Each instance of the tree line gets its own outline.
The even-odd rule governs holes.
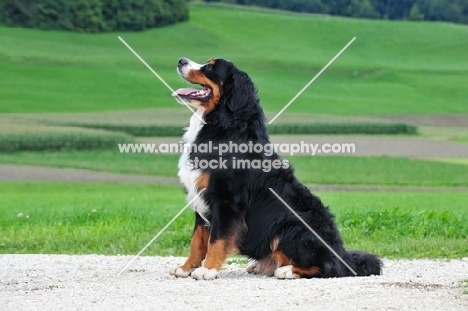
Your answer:
[[[45,29],[58,29],[85,32],[94,32],[143,30],[150,28],[159,27],[190,19],[187,0],[0,0],[0,25],[14,26]]]
[[[327,14],[363,18],[402,20],[417,20],[440,21],[468,24],[468,0],[205,0],[208,2],[218,2],[235,3],[243,5],[252,5],[298,12]]]

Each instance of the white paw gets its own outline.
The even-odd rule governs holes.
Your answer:
[[[186,278],[190,275],[191,271],[185,271],[178,266],[171,269],[170,269],[169,273],[177,277]]]
[[[258,262],[255,260],[250,260],[248,265],[246,269],[247,272],[250,273],[255,273],[255,274],[259,272],[257,272],[257,268]]]
[[[209,269],[202,267],[196,269],[191,273],[191,277],[194,279],[199,280],[212,280],[217,278],[218,272],[216,269]]]
[[[292,273],[292,265],[288,265],[276,269],[274,273],[275,277],[279,279],[296,279],[300,278],[300,275]]]

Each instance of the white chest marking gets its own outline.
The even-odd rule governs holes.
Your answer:
[[[191,145],[195,142],[197,135],[203,126],[201,119],[205,110],[199,109],[195,112],[199,116],[193,115],[190,120],[190,125],[183,136],[183,142],[184,146],[178,165],[179,170],[178,175],[181,181],[187,190],[187,194],[186,198],[187,202],[191,201],[197,194],[197,180],[201,174],[201,170],[192,168],[188,164],[190,150],[187,146]],[[209,209],[202,197],[197,197],[192,204],[192,209],[200,215],[206,222],[209,225],[206,215],[209,211]]]

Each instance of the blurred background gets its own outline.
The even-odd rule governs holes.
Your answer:
[[[241,0],[233,1],[130,0],[1,0],[0,5],[0,253],[74,253],[129,254],[137,252],[184,204],[184,196],[177,178],[178,154],[119,153],[118,143],[178,142],[190,117],[190,111],[174,101],[166,87],[117,39],[119,35],[174,89],[188,86],[175,71],[179,57],[187,57],[199,63],[218,57],[229,59],[250,75],[256,85],[267,119],[271,119],[355,36],[356,41],[268,128],[274,142],[355,143],[357,154],[316,156],[288,156],[300,179],[322,198],[335,214],[347,245],[389,257],[467,257],[468,217],[468,0]],[[175,224],[147,253],[163,255],[182,255],[186,253],[194,216],[187,212]]]

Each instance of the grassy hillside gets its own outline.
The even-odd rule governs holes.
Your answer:
[[[443,23],[421,23],[359,20],[345,18],[268,12],[246,9],[239,10],[213,6],[192,6],[190,22],[140,33],[116,33],[95,35],[25,29],[0,28],[0,112],[85,112],[164,107],[172,107],[176,105],[169,95],[169,91],[138,61],[116,37],[120,35],[157,71],[175,88],[187,85],[174,73],[177,60],[181,55],[202,62],[214,56],[231,59],[252,76],[258,87],[265,111],[277,112],[353,37],[358,38],[341,57],[289,108],[288,112],[352,114],[421,113],[468,113],[467,97],[468,65],[465,54],[468,49],[468,27]]]

